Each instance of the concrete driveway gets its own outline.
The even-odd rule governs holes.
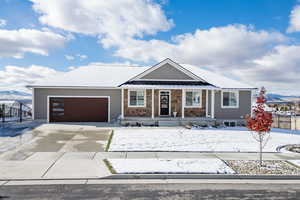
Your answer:
[[[59,124],[44,124],[36,128],[31,131],[31,134],[35,136],[30,142],[21,146],[14,151],[10,151],[0,157],[5,160],[24,160],[31,156],[37,152],[54,152],[58,153],[67,152],[102,152],[104,151],[109,137],[112,130],[107,128],[85,125]]]
[[[104,152],[108,139],[112,131],[112,129],[90,125],[60,124],[44,124],[32,130],[30,134],[36,136],[29,142],[22,145],[14,150],[8,151],[0,155],[0,179],[14,179],[31,178],[29,179],[40,178],[80,178],[84,177],[97,178],[110,175],[110,173],[101,159],[96,156],[98,152]]]

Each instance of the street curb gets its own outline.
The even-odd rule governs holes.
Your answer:
[[[275,180],[300,180],[300,175],[257,175],[237,174],[234,175],[230,174],[117,174],[107,177],[102,178],[105,179],[256,179]]]
[[[127,180],[134,179],[213,179],[232,180],[236,179],[243,180],[300,180],[300,175],[254,175],[238,174],[232,175],[234,174],[114,174],[116,175],[105,176],[107,177],[92,178],[86,177],[88,178],[42,178],[24,179],[20,178],[16,179],[0,179],[0,181],[37,181],[60,180],[116,180],[121,179],[119,180],[129,179]]]

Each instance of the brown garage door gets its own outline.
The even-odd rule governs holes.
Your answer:
[[[51,97],[49,100],[50,105],[49,106],[49,121],[52,122],[108,122],[108,98],[79,98]]]

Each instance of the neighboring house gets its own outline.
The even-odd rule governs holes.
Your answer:
[[[240,121],[244,119],[246,115],[251,114],[252,94],[255,88],[235,80],[230,79],[199,67],[185,64],[178,64],[170,59],[166,59],[161,62],[151,67],[105,66],[82,67],[34,85],[26,86],[32,88],[33,96],[33,118],[47,120],[51,122],[108,122],[115,121],[119,119],[124,123],[130,121],[161,121],[168,120],[182,122],[210,120],[229,121]]]

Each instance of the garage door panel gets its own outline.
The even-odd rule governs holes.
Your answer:
[[[53,122],[108,122],[108,98],[50,98],[50,121]]]

